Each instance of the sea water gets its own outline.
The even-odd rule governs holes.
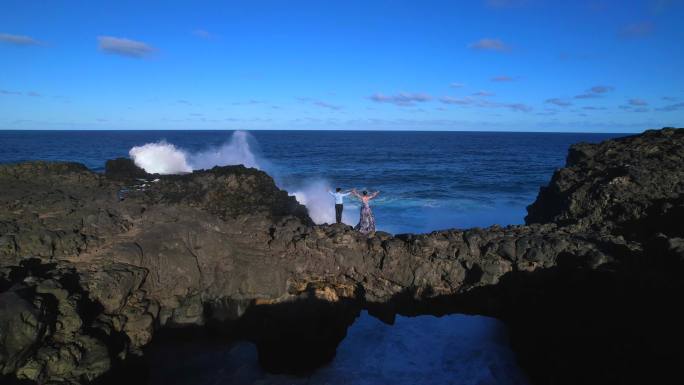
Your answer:
[[[442,229],[523,223],[527,205],[533,202],[540,186],[547,184],[554,170],[563,166],[569,145],[579,142],[596,142],[615,137],[620,134],[460,132],[272,131],[238,132],[237,139],[234,131],[0,131],[0,162],[15,162],[34,159],[77,161],[96,171],[103,171],[105,160],[120,157],[129,157],[134,147],[169,145],[186,157],[187,167],[176,165],[176,169],[208,168],[216,164],[244,163],[261,168],[273,176],[279,185],[308,203],[313,219],[320,223],[334,221],[333,202],[325,190],[337,187],[381,192],[372,205],[379,229],[393,233],[424,232]],[[344,220],[353,225],[358,219],[358,206],[354,200],[347,199]],[[166,163],[172,161],[159,152],[147,151],[154,161]]]
[[[95,171],[103,171],[105,160],[118,157],[134,157],[138,164],[157,172],[183,172],[220,165],[241,163],[264,170],[273,176],[278,186],[287,190],[309,209],[310,215],[318,224],[334,221],[334,202],[326,190],[337,187],[381,192],[372,204],[379,230],[397,233],[524,223],[526,208],[535,198],[540,186],[547,184],[554,170],[563,166],[569,145],[579,142],[596,142],[622,135],[614,134],[465,132],[269,131],[238,132],[227,131],[0,131],[0,163],[39,159],[81,162]],[[151,348],[148,353],[151,364],[150,383],[163,385],[265,384],[523,384],[527,382],[508,345],[504,325],[495,319],[466,315],[398,317],[394,326],[386,325],[364,312],[351,327],[331,363],[303,377],[268,374],[257,366],[255,346],[247,343],[221,344],[204,341]],[[349,198],[345,204],[344,222],[354,224],[358,219],[358,204]]]

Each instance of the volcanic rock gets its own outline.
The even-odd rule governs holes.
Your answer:
[[[528,210],[527,225],[438,231],[427,234],[392,235],[380,232],[365,236],[344,225],[314,225],[303,206],[260,171],[240,166],[217,167],[182,175],[147,175],[127,159],[110,161],[103,176],[74,163],[32,162],[0,166],[0,370],[5,380],[73,384],[106,380],[143,355],[143,348],[162,331],[202,327],[256,342],[263,367],[276,372],[302,372],[328,361],[361,308],[391,324],[395,315],[472,313],[498,317],[510,327],[513,347],[534,383],[545,384],[670,382],[684,358],[679,348],[684,339],[676,304],[684,293],[682,275],[683,247],[684,129],[664,129],[594,145],[578,144],[570,150],[566,168],[559,169]]]

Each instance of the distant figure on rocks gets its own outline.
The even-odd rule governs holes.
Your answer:
[[[367,234],[375,232],[376,228],[374,216],[369,205],[369,201],[375,198],[379,194],[379,190],[369,195],[367,191],[363,191],[361,195],[354,189],[350,192],[362,202],[362,206],[360,212],[360,218],[359,222],[354,229],[357,230],[363,234]]]
[[[335,199],[335,203],[336,223],[340,224],[342,221],[343,203],[344,197],[349,195],[351,192],[342,192],[340,187],[337,187],[335,192],[328,190],[328,191]]]

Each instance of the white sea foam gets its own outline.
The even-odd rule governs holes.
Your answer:
[[[250,147],[251,135],[244,131],[235,131],[229,142],[219,147],[191,155],[189,161],[192,166],[193,170],[202,169],[208,169],[217,166],[242,164],[247,167],[262,169],[262,162],[258,161],[257,157]]]
[[[242,131],[235,131],[228,142],[218,147],[194,153],[189,153],[165,141],[156,142],[134,147],[129,151],[130,157],[134,160],[135,164],[150,173],[167,174],[177,174],[190,172],[201,169],[207,169],[217,166],[235,165],[240,164],[245,166],[263,170],[272,174],[278,185],[278,174],[268,161],[255,153],[250,145],[254,140],[248,132]],[[328,194],[327,190],[331,185],[324,180],[303,181],[296,189],[291,186],[279,186],[286,189],[296,191],[291,193],[299,202],[307,207],[310,216],[315,223],[333,223],[335,219],[333,198]],[[351,212],[357,207],[345,205],[345,212],[343,216],[343,222],[352,224],[354,216]]]
[[[136,146],[130,149],[129,156],[133,159],[135,164],[149,173],[168,174],[175,174],[191,172],[192,168],[187,161],[187,155],[184,151],[165,141],[161,141],[154,143],[149,143],[142,146]]]
[[[298,201],[307,207],[310,216],[314,222],[318,224],[335,222],[334,200],[328,191],[332,187],[327,181],[320,179],[319,180],[307,181],[299,188],[289,195],[295,196]],[[342,221],[347,224],[351,224],[355,223],[353,219],[358,207],[352,204],[348,204],[345,202]]]

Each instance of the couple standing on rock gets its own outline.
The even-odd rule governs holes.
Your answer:
[[[354,196],[360,200],[362,204],[360,212],[360,219],[358,224],[353,228],[363,234],[375,232],[375,219],[373,214],[369,205],[370,200],[374,199],[379,193],[379,191],[369,194],[365,190],[360,194],[354,189],[344,192],[338,187],[335,192],[328,190],[328,191],[335,199],[336,223],[341,223],[342,219],[343,203],[344,197],[350,195]]]

